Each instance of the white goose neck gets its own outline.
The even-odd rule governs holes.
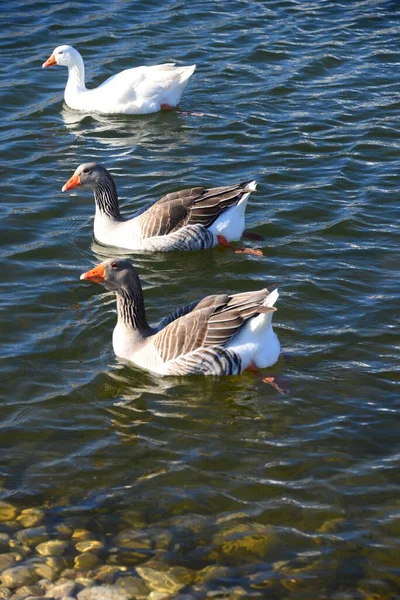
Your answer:
[[[84,63],[82,58],[80,54],[76,51],[74,55],[74,62],[68,66],[68,80],[66,90],[69,88],[68,92],[69,91],[82,91],[86,90],[85,83],[85,72]]]

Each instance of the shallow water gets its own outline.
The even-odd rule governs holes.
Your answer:
[[[229,568],[192,594],[227,594],[239,585],[246,597],[295,598],[394,598],[400,591],[399,533],[398,356],[398,221],[400,84],[399,79],[400,10],[397,2],[383,1],[190,1],[81,3],[37,2],[3,2],[0,15],[1,83],[0,150],[2,157],[1,239],[1,377],[2,381],[0,475],[1,497],[19,508],[44,506],[48,523],[77,522],[107,542],[121,530],[137,525],[150,536],[165,534],[169,538],[161,556],[155,545],[144,558],[121,552],[119,562],[130,570],[152,558],[198,571],[212,564]],[[125,213],[170,191],[192,185],[221,185],[255,177],[259,186],[248,207],[248,229],[265,237],[265,242],[245,242],[264,251],[264,258],[236,255],[220,248],[184,255],[177,253],[133,257],[144,283],[149,320],[157,321],[179,304],[222,290],[241,291],[278,285],[281,294],[274,323],[284,351],[277,365],[269,370],[290,392],[283,396],[250,375],[228,378],[159,378],[117,362],[111,348],[111,334],[115,318],[114,298],[100,287],[79,282],[79,275],[111,252],[92,241],[93,199],[88,191],[61,194],[61,187],[80,163],[97,159],[113,172]],[[55,46],[70,42],[82,52],[90,86],[127,67],[171,61],[198,66],[182,99],[181,112],[124,118],[76,115],[63,105],[66,68],[40,69]]]

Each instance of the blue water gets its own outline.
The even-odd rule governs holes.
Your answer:
[[[292,0],[209,2],[38,2],[6,1],[0,8],[0,139],[2,196],[0,206],[1,406],[0,495],[15,506],[45,508],[49,525],[74,519],[106,541],[137,522],[155,544],[150,555],[134,558],[121,551],[120,562],[131,572],[150,559],[199,571],[208,566],[226,566],[226,576],[188,585],[187,593],[199,598],[240,587],[248,598],[395,598],[400,593],[399,532],[400,470],[398,400],[399,201],[400,11],[397,1]],[[191,185],[222,185],[255,177],[259,185],[248,206],[247,229],[266,237],[264,242],[245,242],[264,251],[264,258],[234,254],[221,248],[190,254],[132,256],[144,283],[149,320],[157,321],[179,304],[212,293],[241,291],[279,285],[280,296],[274,322],[284,353],[270,371],[290,391],[283,396],[254,377],[161,379],[117,362],[110,347],[115,315],[114,299],[100,287],[79,282],[79,275],[110,253],[92,242],[94,204],[90,191],[61,194],[61,188],[78,165],[89,160],[101,162],[114,174],[125,214],[168,192]],[[62,104],[67,72],[65,68],[40,69],[55,46],[72,43],[84,57],[89,88],[122,69],[170,61],[198,65],[177,112],[135,117],[107,117],[75,114]],[[155,540],[160,531],[171,537],[162,553]]]

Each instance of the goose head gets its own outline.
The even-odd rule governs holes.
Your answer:
[[[72,66],[78,62],[81,57],[79,53],[76,49],[69,45],[63,45],[56,48],[47,60],[43,63],[42,68],[45,68],[50,66],[57,65]]]
[[[103,166],[93,162],[89,163],[84,163],[77,168],[72,176],[65,184],[62,188],[63,192],[77,187],[84,186],[94,189],[98,187],[101,183],[110,178],[108,171]]]
[[[123,259],[119,260],[113,259],[109,259],[101,263],[91,270],[84,273],[80,276],[80,280],[86,280],[101,283],[107,289],[111,291],[133,291],[141,288],[137,271],[130,260]]]

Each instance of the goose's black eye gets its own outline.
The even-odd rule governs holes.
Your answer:
[[[83,172],[84,174],[88,174],[90,172],[89,169],[84,169]]]
[[[111,264],[111,268],[114,269],[118,269],[118,263],[114,262]]]
[[[59,55],[63,54],[63,51],[59,51]]]

